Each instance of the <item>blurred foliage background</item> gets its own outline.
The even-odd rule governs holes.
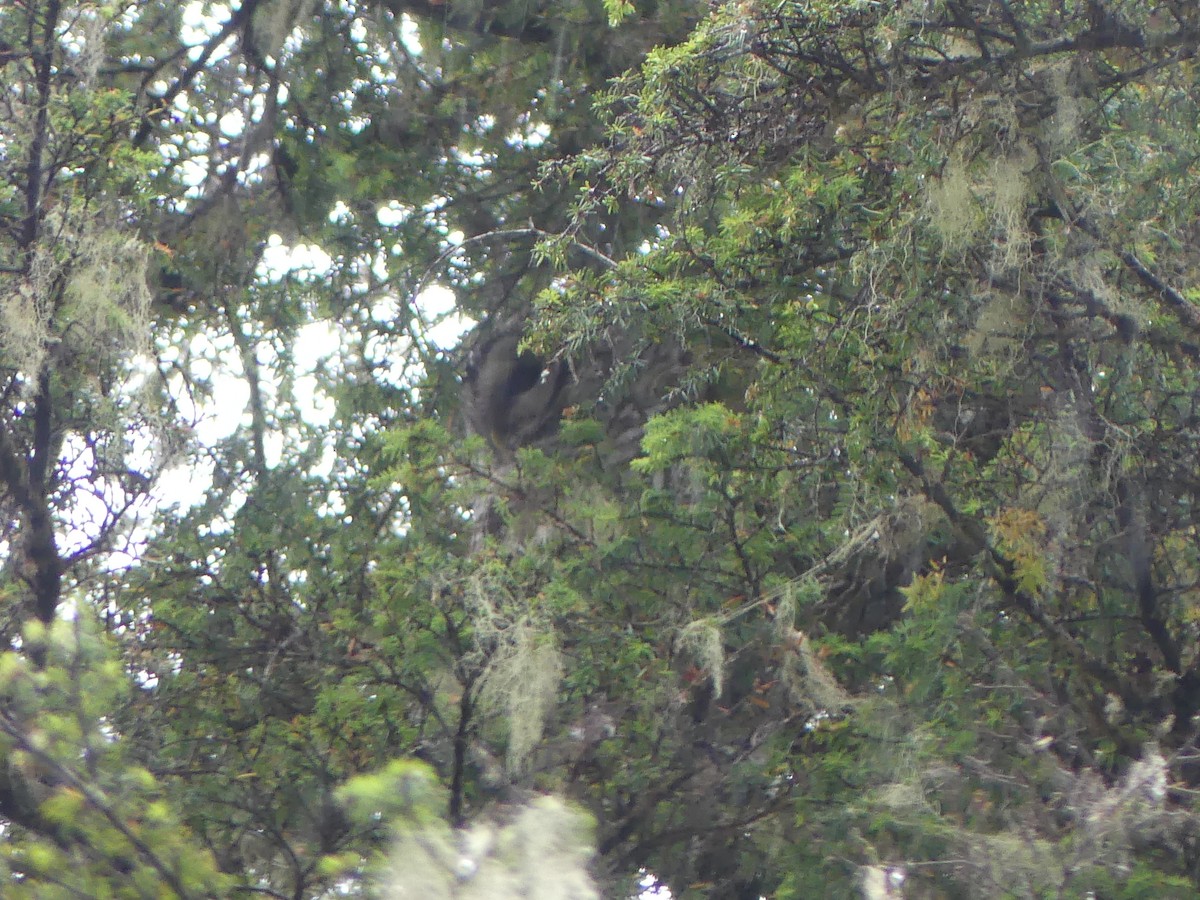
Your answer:
[[[16,897],[638,896],[657,887],[677,898],[1194,897],[1200,888],[1200,480],[1199,7],[1184,0],[791,0],[703,3],[692,0],[252,0],[217,2],[18,0],[0,13],[0,894]]]

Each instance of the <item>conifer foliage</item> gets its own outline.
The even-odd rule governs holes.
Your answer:
[[[791,0],[735,3],[298,0],[84,2],[24,0],[0,8],[0,895],[18,897],[638,896],[655,879],[676,897],[1193,897],[1200,888],[1200,385],[1199,8],[1186,0]]]

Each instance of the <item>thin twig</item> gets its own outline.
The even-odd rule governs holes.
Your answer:
[[[554,239],[562,236],[534,227],[527,228],[496,230],[470,237],[450,247],[438,256],[426,269],[409,295],[413,300],[424,291],[433,273],[448,259],[465,247],[471,244],[505,240],[530,238],[543,239]],[[570,246],[608,269],[615,269],[618,264],[615,260],[595,249],[578,241],[570,240]]]

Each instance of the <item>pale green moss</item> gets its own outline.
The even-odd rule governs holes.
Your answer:
[[[678,644],[680,650],[691,655],[699,669],[711,680],[714,687],[714,696],[721,696],[724,676],[725,657],[722,632],[717,622],[707,618],[694,621],[686,625],[679,633]]]

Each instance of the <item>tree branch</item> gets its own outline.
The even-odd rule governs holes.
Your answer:
[[[80,793],[138,853],[179,897],[186,898],[193,895],[159,856],[126,823],[125,819],[117,813],[102,792],[88,784],[73,771],[38,746],[20,725],[5,712],[0,711],[0,730],[48,771],[53,773],[59,784],[66,785]]]

